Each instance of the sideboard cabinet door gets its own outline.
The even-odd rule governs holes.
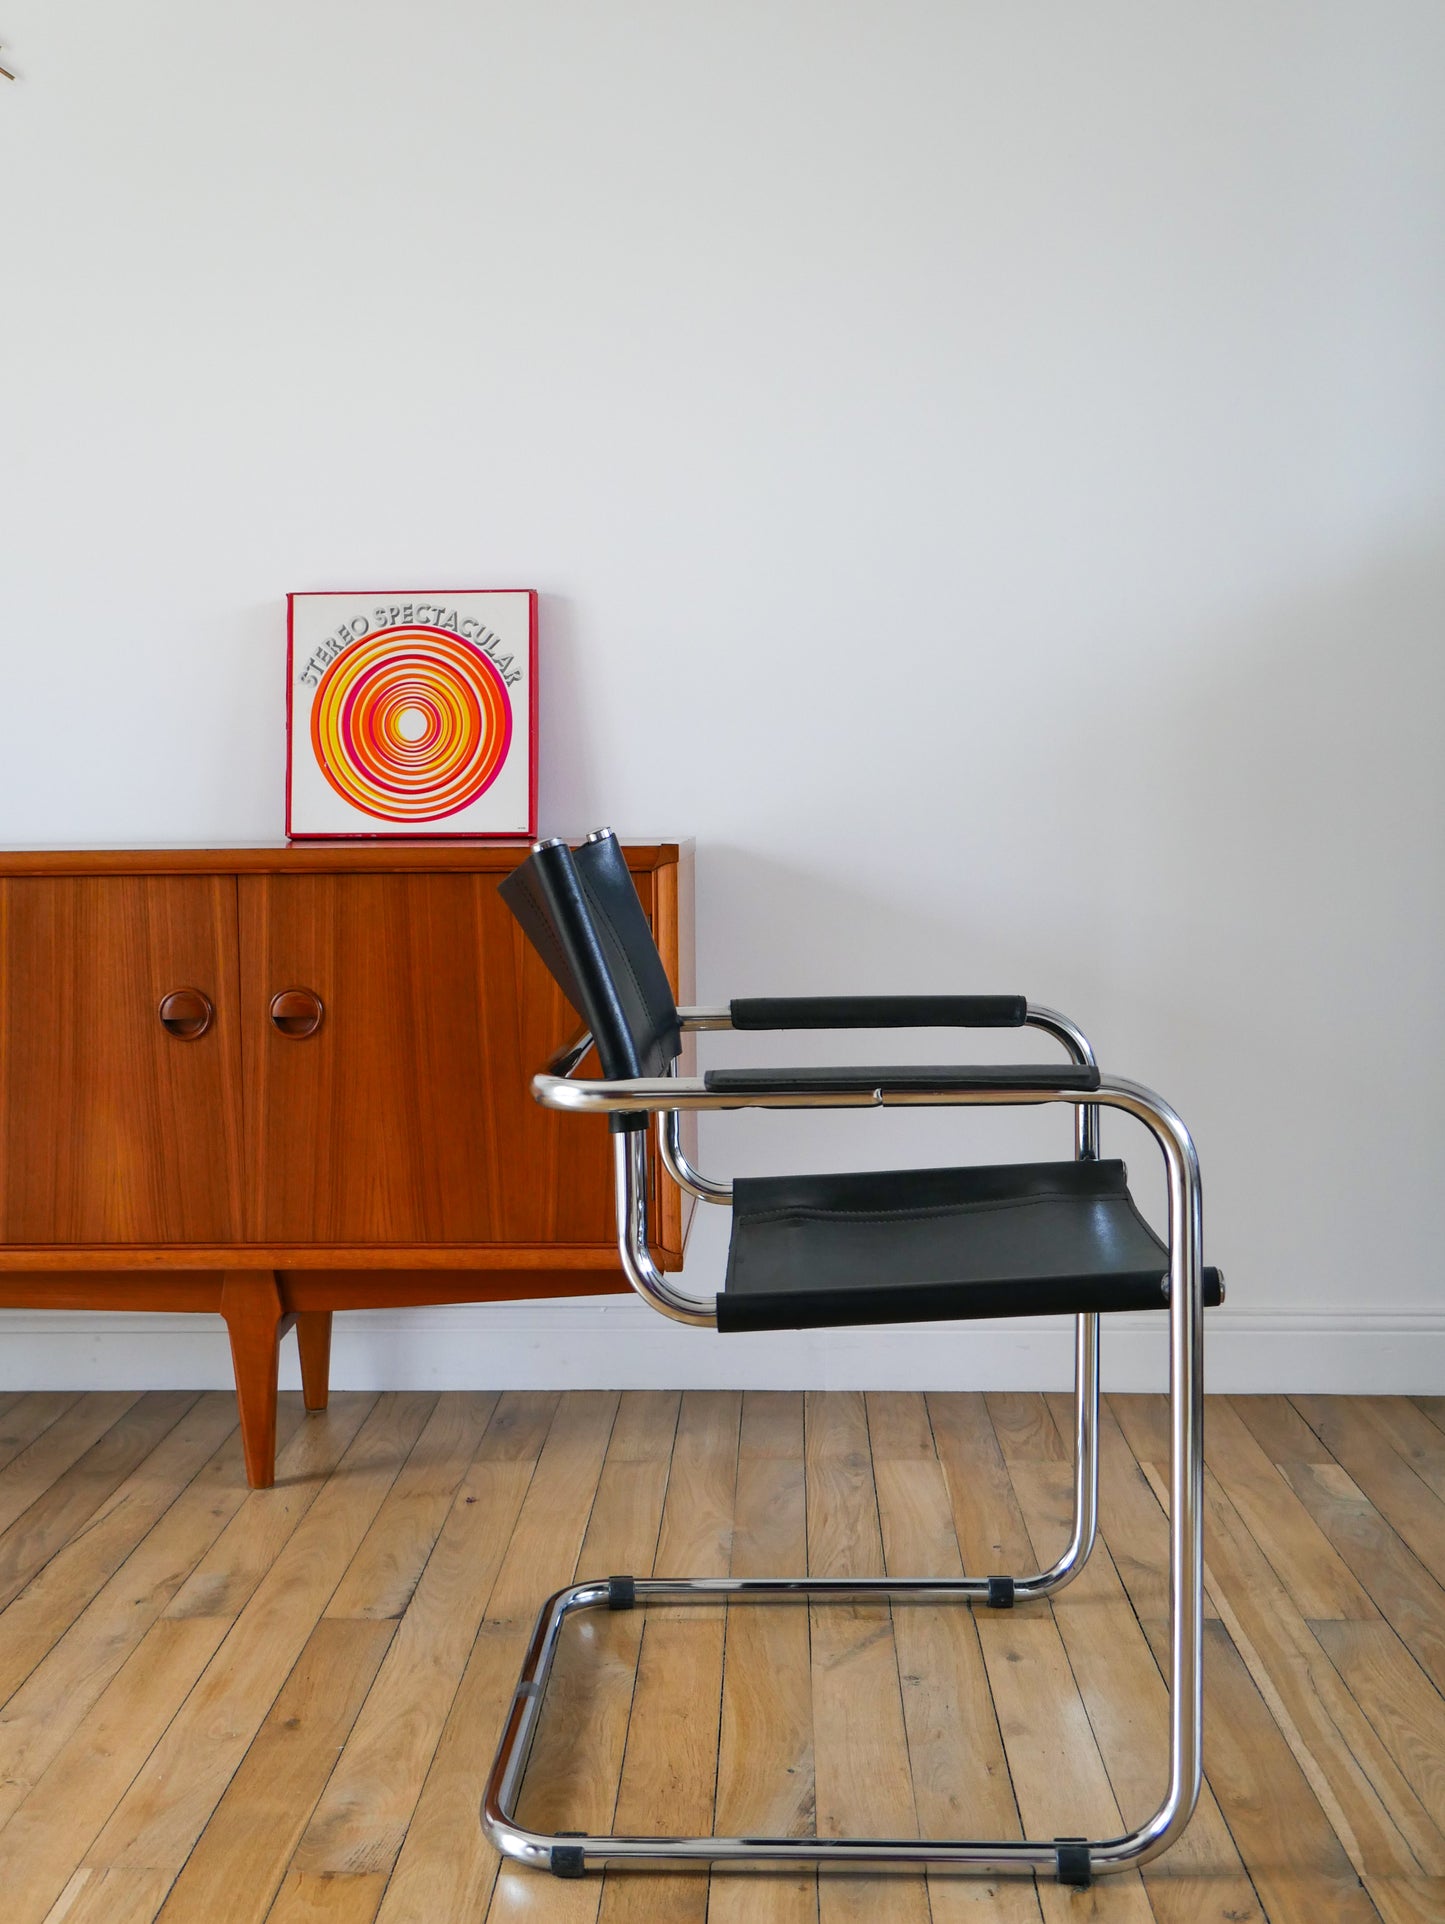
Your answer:
[[[519,1243],[608,1244],[613,1236],[607,1128],[543,1110],[530,1099],[529,1078],[576,1021],[498,897],[496,874],[378,873],[239,877],[247,1177],[247,1235],[262,1243],[398,1244]],[[638,876],[647,903],[652,877]]]
[[[13,877],[0,881],[0,1241],[6,1244],[225,1243],[242,1234],[236,887],[231,876]]]

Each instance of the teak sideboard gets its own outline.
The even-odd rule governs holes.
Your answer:
[[[229,1328],[248,1481],[260,1487],[273,1481],[278,1341],[295,1326],[307,1409],[325,1407],[334,1310],[625,1291],[615,1250],[609,1140],[605,1123],[560,1116],[531,1101],[529,1079],[576,1022],[497,894],[499,879],[526,856],[526,844],[337,843],[223,850],[0,852],[0,1307],[219,1312]],[[681,1000],[691,999],[689,867],[677,844],[628,845],[627,858]],[[657,1183],[658,1263],[679,1268],[686,1225],[674,1185]]]

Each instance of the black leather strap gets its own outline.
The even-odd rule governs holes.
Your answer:
[[[1081,1065],[919,1065],[800,1068],[749,1068],[710,1070],[703,1077],[709,1091],[742,1095],[769,1092],[800,1095],[856,1092],[871,1089],[906,1092],[936,1087],[959,1090],[997,1088],[1016,1090],[1062,1090],[1085,1093],[1098,1089],[1101,1075],[1097,1067]]]
[[[666,976],[619,844],[610,833],[573,851],[560,842],[541,845],[499,884],[499,892],[592,1035],[604,1075],[615,1080],[663,1074],[681,1046],[677,1015]],[[609,1118],[613,1132],[643,1131],[649,1126],[647,1114],[618,1113]]]
[[[732,1025],[737,1030],[773,1030],[958,1027],[963,1028],[1019,1027],[1026,1021],[1027,1001],[1022,996],[870,996],[768,997],[734,999],[730,1005]]]
[[[644,1070],[592,910],[568,847],[558,842],[534,849],[526,861],[502,880],[498,890],[567,997],[590,1029],[605,1076],[631,1080]],[[647,1128],[647,1115],[617,1114],[608,1119],[613,1133],[632,1132]]]
[[[681,1038],[673,994],[646,915],[643,910],[620,843],[609,830],[572,850],[572,863],[592,913],[598,939],[645,1077],[663,1074],[681,1049]]]

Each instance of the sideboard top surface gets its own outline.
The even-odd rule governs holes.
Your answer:
[[[361,840],[330,843],[262,843],[237,846],[78,849],[0,848],[0,879],[24,876],[285,873],[505,873],[514,868],[532,845],[526,840],[421,842]],[[624,842],[630,868],[645,873],[674,864],[680,856],[677,842]]]

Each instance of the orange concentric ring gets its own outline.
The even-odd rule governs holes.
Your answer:
[[[424,626],[388,627],[350,646],[328,666],[319,683],[311,710],[311,739],[318,764],[332,788],[355,808],[380,819],[418,821],[452,815],[476,800],[494,780],[505,759],[512,736],[511,704],[500,671],[479,647],[449,630]]]

